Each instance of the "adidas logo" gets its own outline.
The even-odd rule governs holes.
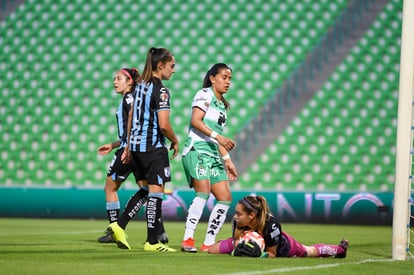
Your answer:
[[[156,250],[161,251],[169,251],[169,248],[165,247],[157,247]]]

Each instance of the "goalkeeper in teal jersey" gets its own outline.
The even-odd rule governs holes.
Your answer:
[[[223,96],[228,90],[231,83],[232,69],[223,63],[217,63],[211,67],[204,78],[203,89],[197,92],[193,99],[192,106],[192,112],[188,136],[185,143],[182,155],[183,165],[189,186],[195,190],[196,195],[188,211],[184,235],[181,247],[184,252],[197,252],[194,240],[194,234],[211,192],[215,197],[217,202],[210,214],[205,240],[200,249],[202,251],[208,251],[209,247],[215,243],[215,239],[225,220],[232,199],[228,180],[234,180],[237,176],[237,171],[228,153],[235,145],[234,141],[222,135],[227,118],[228,103]]]

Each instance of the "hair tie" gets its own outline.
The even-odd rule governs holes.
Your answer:
[[[240,201],[244,206],[252,211],[257,213],[259,211],[253,206],[255,205],[251,205],[253,204],[249,202],[246,197],[243,197]]]
[[[120,70],[130,79],[133,80],[133,79],[130,73],[129,73],[127,68],[124,68]]]

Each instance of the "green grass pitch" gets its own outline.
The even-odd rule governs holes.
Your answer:
[[[34,219],[0,218],[0,274],[153,274],[188,274],[224,274],[233,275],[286,274],[391,274],[412,274],[414,267],[414,261],[392,261],[391,255],[392,228],[387,226],[364,226],[301,224],[284,224],[282,228],[304,244],[323,243],[338,243],[343,236],[351,241],[346,259],[324,258],[285,258],[273,259],[241,258],[224,255],[210,255],[206,253],[186,253],[179,251],[175,253],[145,252],[142,247],[146,234],[145,222],[133,220],[127,228],[128,239],[133,250],[121,250],[113,244],[100,244],[95,240],[101,235],[107,224],[104,220],[35,219]],[[166,221],[165,226],[170,238],[170,246],[179,250],[185,222],[176,222]],[[200,223],[196,236],[197,244],[201,245],[206,227],[206,223]],[[219,239],[229,237],[231,224],[226,223],[219,235]]]

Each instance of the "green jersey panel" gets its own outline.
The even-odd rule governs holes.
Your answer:
[[[203,122],[211,129],[221,135],[223,133],[227,118],[227,114],[225,106],[223,102],[218,100],[214,94],[213,90],[210,88],[204,88],[196,93],[193,99],[192,108],[198,108],[205,112]],[[219,157],[218,152],[218,142],[214,139],[202,133],[190,125],[188,135],[182,155],[186,155],[191,149],[217,157]],[[212,142],[215,146],[211,146]],[[205,144],[206,142],[211,144]]]

